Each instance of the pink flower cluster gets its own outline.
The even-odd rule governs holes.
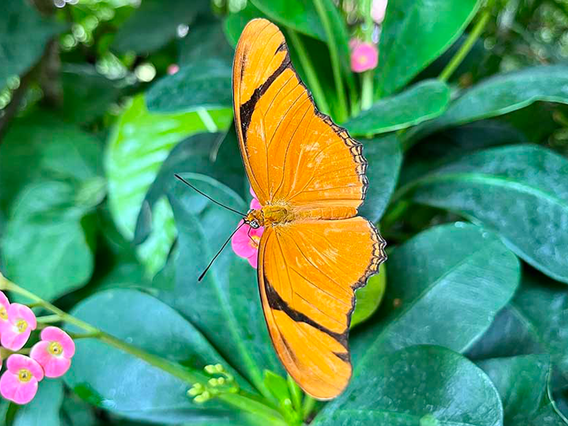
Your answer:
[[[6,370],[0,378],[0,394],[5,398],[17,404],[25,404],[31,401],[37,392],[39,382],[45,377],[53,378],[62,376],[69,369],[75,350],[75,344],[69,335],[57,327],[49,326],[42,330],[39,341],[31,349],[29,357],[19,353],[12,353],[8,358],[6,364]],[[28,341],[32,331],[37,328],[37,320],[32,310],[27,306],[17,303],[10,303],[5,294],[0,291],[0,341],[3,351],[8,350],[14,352],[20,351]]]
[[[243,220],[237,225],[240,227],[232,238],[231,245],[234,252],[240,257],[247,259],[249,263],[253,268],[257,269],[258,265],[258,250],[261,237],[264,231],[264,227],[262,227],[255,229],[246,224],[242,226]],[[251,187],[250,191],[253,198],[250,204],[250,209],[260,210],[262,207]]]

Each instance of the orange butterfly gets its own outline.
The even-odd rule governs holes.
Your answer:
[[[311,95],[292,66],[284,37],[277,26],[264,19],[254,19],[247,24],[237,45],[233,67],[233,88],[235,121],[242,157],[250,183],[263,208],[247,213],[244,221],[253,228],[266,227],[259,244],[258,263],[258,281],[266,323],[277,354],[288,372],[306,393],[318,399],[330,399],[339,395],[349,383],[352,370],[348,345],[349,327],[355,300],[354,290],[364,285],[369,277],[377,272],[380,264],[385,260],[385,243],[371,222],[355,215],[363,202],[368,184],[365,174],[367,163],[362,154],[362,145],[315,108]]]

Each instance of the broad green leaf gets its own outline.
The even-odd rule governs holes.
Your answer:
[[[490,325],[494,316],[509,301],[517,287],[520,275],[519,261],[504,245],[497,236],[477,226],[459,222],[430,228],[393,250],[386,265],[389,283],[376,321],[369,321],[353,334],[351,343],[354,366],[353,378],[347,392],[333,402],[333,407],[338,407],[349,400],[349,396],[368,387],[367,376],[385,354],[416,344],[436,344],[460,352],[466,350]]]
[[[225,357],[267,397],[272,397],[264,383],[264,369],[283,375],[282,368],[276,357],[269,338],[260,304],[255,270],[251,268],[247,261],[236,256],[229,245],[217,259],[201,283],[197,281],[206,266],[236,227],[240,217],[211,203],[203,197],[180,183],[173,187],[168,199],[172,205],[179,234],[178,243],[178,254],[174,260],[176,265],[175,289],[168,293],[164,292],[162,298],[189,318],[206,335]],[[247,207],[243,200],[233,191],[211,178],[196,174],[181,174],[198,188],[220,202],[241,211],[245,211]]]
[[[82,339],[76,341],[77,350],[70,370],[64,377],[67,384],[74,392],[92,404],[133,419],[181,424],[195,420],[205,420],[214,421],[225,418],[233,418],[237,416],[219,402],[211,401],[205,406],[193,403],[186,393],[192,385],[138,358],[107,345],[96,339]],[[220,363],[235,376],[241,387],[248,388],[246,382],[220,356],[196,328],[170,307],[150,296],[133,290],[109,290],[95,295],[81,302],[72,312],[75,316],[136,347],[174,363],[178,363],[197,374],[206,365]]]
[[[201,173],[217,179],[237,191],[242,192],[244,185],[244,172],[235,133],[231,131],[226,135],[219,133],[203,133],[192,136],[176,146],[164,162],[155,180],[149,189],[143,203],[136,226],[134,241],[143,257],[150,262],[151,271],[156,272],[163,266],[171,248],[172,243],[177,235],[173,215],[166,199],[166,195],[173,185],[179,185],[179,181],[175,179],[174,174],[185,172]],[[192,191],[189,187],[186,191]]]
[[[179,56],[179,64],[181,65],[201,63],[204,59],[213,58],[219,58],[231,64],[234,52],[225,35],[222,23],[218,21],[213,21],[193,26],[187,36],[178,42]]]
[[[531,145],[517,145],[490,149],[471,154],[438,169],[432,173],[407,185],[412,192],[412,199],[416,202],[450,210],[472,219],[499,233],[509,248],[525,261],[557,280],[568,283],[568,235],[565,231],[568,220],[568,160],[546,149]]]
[[[312,424],[316,426],[386,425],[393,426],[502,426],[503,411],[497,390],[483,371],[462,356],[442,347],[421,345],[409,347],[382,357],[375,358],[372,364],[357,378],[360,385],[356,389],[352,386],[340,397],[341,403],[332,402],[317,416]]]
[[[366,174],[369,181],[365,202],[360,209],[360,214],[373,222],[377,222],[382,216],[388,204],[396,186],[402,161],[402,152],[397,138],[395,134],[382,137],[378,137],[373,139],[363,140],[364,147],[363,154],[368,161],[368,165]]]
[[[22,407],[18,411],[14,420],[11,426],[61,426],[60,410],[64,397],[63,382],[59,379],[55,380],[46,378],[39,383],[38,392],[32,401]]]
[[[376,92],[382,96],[392,94],[407,83],[422,70],[444,52],[462,33],[475,14],[481,1],[477,0],[448,1],[444,0],[434,0],[427,2],[423,2],[412,0],[389,1],[379,43],[379,63],[375,72]]]
[[[485,360],[478,363],[495,385],[502,399],[504,411],[504,426],[521,426],[540,425],[558,426],[568,424],[564,418],[557,410],[549,395],[548,386],[550,371],[550,364],[549,357],[545,355],[530,355],[508,358],[501,358]]]
[[[80,124],[89,123],[98,118],[104,115],[111,103],[117,100],[121,91],[117,83],[108,79],[96,71],[95,67],[86,65],[66,65],[61,74],[61,80],[63,91],[63,96],[64,104],[59,113],[69,121]]]
[[[94,181],[103,174],[102,165],[102,145],[96,138],[44,111],[40,111],[16,120],[12,125],[2,141],[2,148],[0,152],[0,209],[7,213],[12,202],[26,185],[38,179],[43,180],[50,178],[61,180],[67,179],[76,182]]]
[[[187,63],[175,74],[164,77],[152,86],[145,96],[149,112],[172,112],[194,111],[201,108],[228,108],[232,106],[232,92],[231,83],[232,69],[231,62],[213,58]]]
[[[327,39],[325,31],[318,14],[314,1],[308,0],[251,0],[252,4],[274,22],[323,41]]]
[[[129,107],[121,116],[108,141],[105,163],[109,187],[109,202],[111,212],[120,231],[127,239],[132,239],[138,215],[147,191],[154,180],[162,163],[174,146],[189,135],[208,130],[213,131],[227,127],[233,118],[229,109],[175,114],[152,114],[146,109],[144,96],[137,96]]]
[[[562,387],[568,383],[568,337],[565,332],[568,327],[568,291],[564,285],[553,281],[542,275],[525,274],[519,290],[509,305],[496,317],[495,321],[483,336],[468,352],[469,357],[478,360],[482,359],[531,354],[548,354],[554,367],[553,383],[555,388]]]
[[[356,290],[356,305],[351,320],[351,328],[363,322],[372,316],[372,315],[377,309],[382,301],[384,295],[387,282],[386,275],[386,270],[383,262],[380,266],[379,273],[373,276],[368,280],[367,285]]]
[[[267,18],[259,9],[255,7],[253,3],[249,1],[244,9],[236,13],[231,13],[225,18],[224,25],[225,33],[230,44],[234,47],[237,43],[239,38],[247,23],[251,20],[257,18]]]
[[[122,54],[131,51],[138,53],[150,53],[162,47],[176,36],[179,25],[192,25],[198,14],[208,12],[210,8],[210,0],[169,0],[166,8],[161,0],[144,0],[131,16],[120,28],[111,47]]]
[[[541,66],[524,69],[520,71],[493,76],[467,90],[455,101],[451,104],[446,113],[433,122],[426,125],[426,129],[430,130],[459,125],[474,121],[506,114],[525,107],[537,101],[544,101],[568,104],[568,65],[555,65],[553,66]]]
[[[3,263],[7,277],[44,299],[52,300],[85,284],[91,277],[94,265],[92,241],[93,230],[88,228],[90,223],[84,220],[86,214],[104,198],[104,181],[100,180],[79,187],[66,182],[50,181],[38,182],[28,186],[14,204],[2,241],[2,251]]]
[[[4,87],[8,78],[15,75],[21,75],[29,69],[40,59],[49,40],[66,27],[45,19],[25,0],[11,0],[4,3],[0,17],[0,90]]]
[[[352,135],[360,136],[383,133],[404,129],[439,116],[445,111],[450,100],[450,90],[446,84],[437,80],[428,80],[417,84],[400,94],[377,101],[371,108],[348,120],[344,125]]]

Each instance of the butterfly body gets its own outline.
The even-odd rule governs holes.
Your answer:
[[[369,277],[378,272],[379,264],[385,260],[385,243],[372,223],[356,214],[364,200],[369,182],[365,175],[367,166],[362,145],[315,107],[312,97],[292,66],[284,36],[275,25],[264,19],[254,19],[247,24],[237,46],[233,68],[233,90],[235,121],[241,152],[247,175],[262,208],[249,211],[243,221],[253,227],[264,227],[258,250],[258,284],[267,327],[277,354],[287,371],[308,394],[319,399],[331,399],[340,394],[348,384],[352,372],[348,342],[349,325],[355,301],[354,290],[364,285]]]

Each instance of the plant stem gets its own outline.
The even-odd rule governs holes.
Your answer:
[[[29,299],[38,306],[42,307],[58,316],[62,321],[75,326],[87,332],[84,337],[92,337],[144,361],[153,366],[191,385],[196,383],[207,384],[205,380],[183,367],[158,356],[149,353],[135,346],[129,344],[69,314],[25,289],[10,281],[0,274],[0,290],[7,290],[21,295]],[[280,413],[271,407],[246,392],[242,391],[238,393],[220,393],[217,398],[233,406],[269,420],[271,425],[286,425]]]
[[[492,1],[489,0],[482,13],[480,18],[467,38],[458,51],[446,66],[440,75],[439,80],[447,82],[452,75],[462,62],[471,50],[485,28],[491,16],[490,9]]]
[[[327,44],[330,55],[335,85],[339,103],[339,115],[336,119],[340,122],[344,122],[348,117],[348,109],[345,91],[344,90],[343,79],[341,71],[341,65],[337,49],[331,45],[334,39],[334,32],[330,21],[325,10],[325,7],[322,0],[314,0],[314,3],[327,36]]]
[[[306,75],[307,82],[311,91],[312,92],[319,110],[324,113],[330,115],[330,107],[325,96],[325,93],[322,88],[314,68],[307,54],[304,46],[299,35],[294,30],[288,29],[288,37],[297,54],[301,65]]]
[[[310,396],[306,394],[304,400],[302,413],[303,411],[303,417],[305,421],[308,417],[309,417],[313,410],[315,406],[316,402],[316,400]]]
[[[37,318],[37,322],[41,324],[45,324],[61,322],[61,317],[60,319],[59,315],[53,314],[54,315],[50,315],[42,316]]]
[[[362,79],[361,110],[365,111],[370,108],[373,102],[373,97],[374,69],[366,71],[362,75]],[[374,28],[374,23],[371,14],[372,0],[367,0],[362,2],[363,15],[365,19],[365,41],[368,43],[372,43],[372,36]]]

